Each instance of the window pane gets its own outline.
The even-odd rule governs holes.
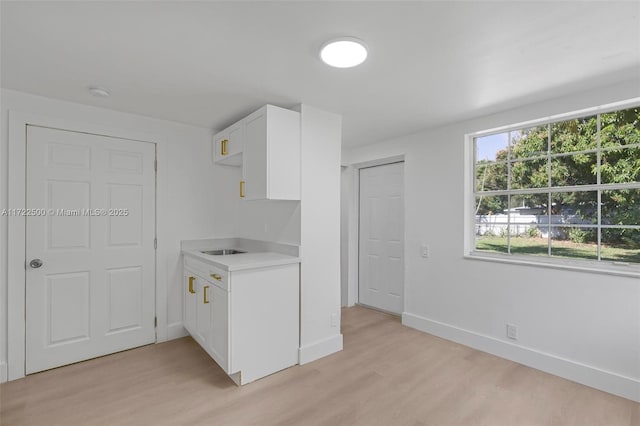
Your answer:
[[[596,116],[590,116],[551,124],[551,153],[564,153],[589,150],[597,148],[597,121]]]
[[[513,159],[545,156],[547,154],[548,138],[548,125],[547,125],[518,130],[510,132],[511,148],[511,158]]]
[[[532,237],[539,237],[546,233],[546,228],[549,222],[549,217],[547,213],[548,197],[548,193],[539,193],[541,194],[511,195],[510,221],[511,225],[510,228],[511,236]]]
[[[551,227],[551,256],[568,258],[591,259],[597,259],[597,228],[568,227]]]
[[[640,182],[640,148],[635,147],[633,148],[622,148],[604,151],[601,158],[601,183],[615,183]]]
[[[602,224],[609,225],[640,225],[640,189],[622,189],[620,190],[612,190],[602,191],[601,202],[602,200]]]
[[[511,200],[509,232],[510,238],[510,253],[515,254],[526,254],[543,255],[547,254],[548,238],[547,240],[548,218],[546,211],[546,206],[548,203],[548,193],[543,193],[539,194],[512,195],[510,199]]]
[[[597,183],[597,154],[577,154],[553,158],[551,161],[551,174],[552,186],[556,187],[595,184]]]
[[[640,230],[634,229],[612,229],[608,228],[602,230],[602,238],[601,259],[606,260],[640,263]]]
[[[603,114],[601,114],[601,145],[603,148],[615,146],[634,144],[640,143],[640,107],[639,107]]]
[[[547,158],[541,158],[541,159],[521,161],[516,161],[511,164],[511,189],[543,188],[548,186],[548,181]]]
[[[508,196],[504,195],[505,196],[476,196],[475,211],[476,215],[486,215],[493,216],[491,220],[499,220],[498,217],[501,213],[504,217],[504,220],[499,221],[507,222],[505,211],[508,207]]]
[[[476,234],[475,245],[476,250],[486,251],[507,252],[508,217],[505,212],[508,206],[508,196],[487,196],[482,197],[476,197],[475,234]]]
[[[475,213],[476,235],[506,235],[508,220],[508,216],[504,213],[508,205],[508,196],[480,196],[476,197],[475,206],[476,208]]]
[[[481,162],[476,165],[476,191],[478,192],[496,190],[507,190],[507,163],[501,163]]]
[[[577,192],[564,192],[551,194],[552,205],[551,212],[551,224],[597,224],[597,191],[579,191]]]
[[[508,158],[508,142],[509,132],[499,134],[491,135],[475,138],[475,151],[476,155],[475,160],[476,162],[487,161],[493,162],[498,161],[506,161]]]

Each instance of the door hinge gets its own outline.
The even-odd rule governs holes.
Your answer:
[[[158,167],[158,162],[156,158],[154,161],[154,169],[157,173]]]
[[[157,317],[154,317],[154,327],[157,327]]]
[[[154,249],[157,249],[157,238],[154,238]]]

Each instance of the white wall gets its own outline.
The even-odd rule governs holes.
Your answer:
[[[300,245],[300,229],[301,225],[300,211],[301,201],[269,200],[256,200],[254,201],[241,201],[237,214],[239,222],[237,231],[237,235],[240,237],[298,245]]]
[[[640,279],[609,275],[464,259],[464,134],[640,96],[640,83],[632,81],[460,123],[343,153],[343,164],[352,164],[405,154],[406,241],[405,246],[405,311],[402,322],[413,327],[632,399],[640,400]],[[519,326],[519,340],[514,344],[505,338],[506,322]],[[431,258],[420,258],[419,247],[422,242],[430,245]],[[349,268],[357,267],[357,252],[350,248]],[[349,284],[353,290],[356,284],[353,279]]]
[[[303,261],[301,267],[301,338],[300,359],[301,365],[342,349],[342,335],[340,331],[340,202],[341,172],[340,168],[341,146],[341,117],[302,104],[301,108],[302,149],[301,234],[301,248]]]
[[[216,219],[215,212],[220,210],[213,197],[215,181],[225,174],[225,170],[214,170],[211,159],[211,130],[190,126],[40,97],[8,90],[1,90],[1,101],[2,127],[0,145],[0,209],[7,207],[8,175],[8,111],[13,110],[58,119],[64,122],[82,123],[85,127],[95,126],[100,129],[112,129],[115,136],[132,132],[149,135],[149,139],[159,143],[159,152],[165,152],[165,159],[159,157],[159,182],[164,182],[164,188],[159,188],[158,193],[164,190],[166,197],[164,205],[159,205],[157,209],[163,209],[159,214],[163,220],[158,222],[158,257],[168,260],[163,268],[167,278],[167,295],[157,295],[167,299],[166,323],[159,325],[159,336],[173,338],[183,334],[182,324],[181,261],[178,242],[183,239],[200,238],[226,232],[226,225]],[[7,343],[7,314],[7,250],[11,249],[7,243],[7,217],[0,217],[0,371],[2,380],[6,378]]]

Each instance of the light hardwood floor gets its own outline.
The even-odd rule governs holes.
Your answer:
[[[344,351],[303,366],[296,366],[240,388],[232,382],[190,337],[132,350],[32,375],[0,386],[0,425],[11,425],[300,425],[555,425],[640,425],[640,404],[593,389],[402,326],[398,318],[360,307],[343,309]]]

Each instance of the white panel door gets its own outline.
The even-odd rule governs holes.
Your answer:
[[[26,374],[31,373],[155,342],[155,166],[155,144],[32,126],[27,126],[27,207],[26,239]]]
[[[403,258],[404,242],[404,162],[396,163],[362,169],[360,171],[359,232],[359,303],[401,315],[403,309],[404,262]]]

